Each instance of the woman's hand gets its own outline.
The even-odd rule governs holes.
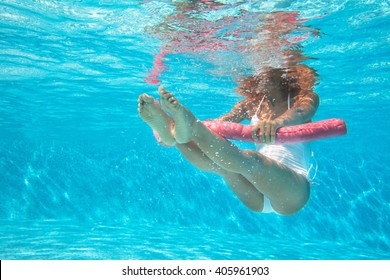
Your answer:
[[[282,122],[278,120],[260,120],[253,126],[252,131],[252,138],[253,138],[255,142],[259,142],[265,144],[273,144],[275,143],[276,135],[276,130],[280,127],[282,126]]]

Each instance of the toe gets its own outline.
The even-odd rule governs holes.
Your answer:
[[[153,100],[153,98],[147,94],[145,93],[141,95],[140,98],[145,102],[150,103],[151,100]]]
[[[174,96],[169,92],[164,89],[163,86],[160,86],[158,90],[159,94],[161,98],[162,99],[170,101],[168,99]]]
[[[140,96],[139,94],[138,101],[139,103],[143,103],[145,98],[145,95],[147,94],[141,94]]]
[[[163,86],[161,84],[158,89],[158,93],[161,95],[163,95],[164,93],[168,93],[167,92]]]

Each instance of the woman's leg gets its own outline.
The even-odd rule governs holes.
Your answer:
[[[163,108],[172,114],[175,123],[174,136],[177,143],[187,143],[193,141],[207,157],[217,164],[223,169],[231,172],[240,174],[253,184],[256,189],[270,199],[271,204],[276,211],[281,214],[288,215],[294,214],[302,208],[308,200],[310,193],[310,184],[306,178],[287,167],[254,151],[241,150],[231,143],[223,138],[216,135],[210,131],[199,121],[195,118],[191,112],[187,109],[170,93],[160,87],[159,92]]]
[[[240,174],[236,173],[226,170],[211,160],[208,156],[203,153],[197,145],[193,141],[185,144],[176,144],[176,146],[182,154],[189,162],[202,171],[214,173],[219,175],[223,177],[225,181],[233,192],[241,201],[245,205],[250,209],[254,211],[259,212],[263,210],[264,202],[264,198],[263,194],[256,189],[247,179]]]
[[[213,161],[199,149],[193,141],[185,144],[176,144],[176,146],[186,159],[196,167],[204,171],[217,174],[223,177],[231,189],[244,204],[253,211],[261,211],[263,207],[264,196],[246,179],[242,175],[225,170]],[[166,145],[173,145],[175,140],[172,135],[173,120],[161,109],[159,103],[149,95],[143,94],[139,96],[138,105],[138,110],[142,119],[158,133],[162,143]]]

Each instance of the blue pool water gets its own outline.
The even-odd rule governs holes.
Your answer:
[[[305,55],[312,58],[305,62],[319,72],[319,83],[315,89],[322,101],[315,120],[337,117],[348,123],[348,136],[318,141],[312,144],[318,166],[310,201],[302,211],[291,217],[253,213],[242,206],[219,177],[196,170],[174,149],[166,149],[157,145],[149,129],[137,115],[137,96],[144,91],[156,96],[156,86],[144,82],[151,71],[154,58],[164,43],[164,36],[152,30],[176,11],[174,1],[82,1],[31,1],[2,0],[0,7],[0,259],[390,259],[390,164],[389,135],[390,99],[389,92],[390,56],[389,39],[390,7],[388,1],[296,1],[220,1],[228,5],[216,10],[193,11],[192,18],[210,21],[210,27],[226,15],[235,16],[237,20],[230,24],[238,26],[240,14],[269,13],[275,11],[299,11],[300,18],[308,18],[300,35],[315,29],[320,33],[301,42]],[[161,82],[179,97],[200,119],[213,118],[225,113],[238,98],[234,92],[234,73],[245,70],[245,61],[221,52],[195,51],[174,52],[164,57],[165,70],[160,75]]]

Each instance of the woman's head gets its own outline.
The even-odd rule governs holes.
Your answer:
[[[244,96],[248,98],[260,98],[265,95],[269,95],[274,93],[278,91],[284,95],[288,96],[288,94],[295,95],[299,92],[300,88],[294,71],[281,68],[271,68],[266,71],[257,75],[254,75],[240,79],[238,82],[239,84],[236,90],[239,95]]]

